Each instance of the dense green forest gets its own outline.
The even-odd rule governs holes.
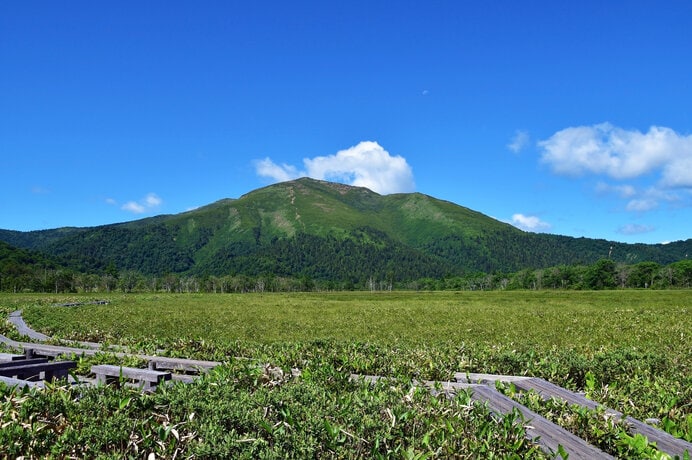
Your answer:
[[[65,228],[27,232],[0,230],[0,290],[39,291],[178,290],[204,290],[217,291],[404,288],[411,289],[605,288],[612,287],[683,287],[689,284],[685,261],[692,250],[692,239],[664,244],[628,244],[603,240],[526,232],[467,208],[418,193],[382,196],[367,189],[304,178],[255,190],[237,199],[225,199],[192,211],[91,228]],[[612,265],[613,278],[595,282],[591,269],[605,259]],[[639,273],[648,270],[657,274],[647,278]]]
[[[305,237],[302,244],[277,244],[257,258],[237,253],[229,254],[227,259],[235,262],[225,275],[200,273],[149,275],[131,269],[119,269],[112,261],[101,272],[84,272],[73,269],[35,252],[14,248],[0,241],[0,292],[52,292],[56,293],[79,292],[104,293],[118,290],[124,292],[212,292],[216,293],[320,291],[329,290],[487,290],[510,289],[551,289],[688,288],[692,287],[692,260],[683,260],[664,265],[654,262],[641,262],[634,264],[619,263],[609,259],[601,259],[592,264],[562,265],[538,269],[524,269],[514,272],[471,272],[461,275],[451,275],[445,272],[444,264],[425,255],[409,258],[412,253],[389,246],[382,252],[366,252],[360,246],[340,245],[335,241],[322,246],[311,244],[311,237]],[[312,269],[301,273],[292,273],[290,268],[299,262],[311,264]],[[436,276],[417,277],[418,270],[430,265],[436,268]],[[329,272],[330,261],[341,267],[341,271]],[[385,254],[389,258],[377,258]]]

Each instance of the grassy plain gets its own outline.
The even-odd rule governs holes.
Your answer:
[[[444,380],[460,371],[539,376],[566,387],[586,392],[594,399],[640,419],[659,418],[662,427],[677,436],[692,441],[692,294],[688,291],[543,291],[415,293],[411,292],[263,294],[112,294],[100,296],[110,304],[55,307],[58,303],[94,300],[91,296],[0,295],[0,313],[21,308],[31,327],[59,338],[110,341],[150,352],[162,348],[172,355],[224,361],[229,364],[197,384],[176,386],[148,397],[97,388],[91,397],[95,406],[113,404],[122,411],[124,429],[107,428],[110,422],[95,412],[88,420],[79,418],[91,400],[82,395],[61,409],[69,422],[64,449],[73,449],[78,442],[95,450],[131,453],[137,449],[165,454],[279,458],[290,452],[305,457],[353,458],[358,457],[406,458],[461,457],[542,457],[506,420],[494,423],[481,406],[470,409],[464,394],[452,401],[436,399],[427,394],[408,395],[411,377]],[[602,416],[546,406],[546,413],[614,455],[626,458],[655,458],[650,446],[634,446],[620,428],[605,425]],[[266,383],[257,367],[246,363],[270,363],[286,370],[300,368],[302,377],[273,386]],[[351,372],[395,377],[399,383],[370,390],[346,381]],[[43,444],[28,440],[11,455],[46,454],[39,447],[61,445],[48,437]],[[112,434],[111,444],[89,440],[87,426]],[[24,403],[10,407],[6,401],[5,414],[32,417]],[[33,417],[54,417],[56,408],[47,401],[42,409],[34,408]],[[189,429],[189,440],[182,434],[172,438],[165,434],[165,428]],[[144,428],[163,431],[148,442]],[[11,437],[11,423],[0,432]],[[137,432],[137,442],[126,440]]]
[[[172,340],[181,338],[226,341],[238,340],[265,343],[328,340],[372,342],[378,344],[406,343],[431,345],[450,341],[462,343],[516,347],[520,349],[551,346],[587,351],[607,347],[633,346],[660,352],[677,343],[686,345],[692,326],[692,294],[688,291],[514,291],[421,293],[405,292],[368,293],[225,294],[119,294],[102,296],[110,301],[109,305],[87,305],[74,308],[59,308],[50,306],[65,301],[65,297],[28,298],[25,304],[21,296],[8,299],[4,303],[22,304],[25,319],[39,330],[64,338],[98,338],[102,335],[115,340],[156,338]]]

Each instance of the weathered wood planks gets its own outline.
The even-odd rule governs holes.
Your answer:
[[[26,364],[21,361],[15,361],[16,365],[0,368],[0,376],[11,377],[23,380],[50,380],[63,378],[67,378],[69,370],[76,367],[75,361],[63,361],[39,363],[32,363]]]
[[[561,399],[571,404],[575,404],[581,406],[594,410],[599,408],[604,409],[605,413],[623,421],[628,425],[631,432],[640,434],[647,437],[649,442],[655,442],[657,449],[667,453],[673,456],[678,456],[682,457],[685,451],[692,454],[692,444],[682,439],[679,439],[665,432],[629,416],[624,416],[621,412],[614,410],[588,399],[584,396],[565,389],[540,378],[533,378],[520,381],[514,383],[516,388],[524,391],[535,390],[543,399],[548,399],[552,397]]]
[[[551,455],[557,455],[560,445],[569,454],[571,459],[580,459],[589,460],[614,458],[584,440],[530,410],[524,406],[503,395],[493,388],[481,383],[469,383],[434,381],[412,382],[427,388],[434,393],[441,392],[452,394],[459,390],[471,390],[471,399],[479,403],[488,404],[488,408],[494,413],[500,415],[509,413],[514,409],[518,410],[524,421],[527,438],[537,443],[543,451]],[[353,374],[350,379],[369,382],[373,384],[385,378],[377,376],[364,376]]]
[[[44,388],[44,381],[31,381],[9,377],[4,376],[0,376],[0,381],[9,387],[15,387],[22,388],[26,387],[33,388]]]
[[[0,363],[9,362],[18,360],[25,359],[25,355],[21,354],[7,353],[0,353]]]
[[[677,438],[665,432],[629,416],[625,416],[620,412],[588,399],[583,395],[571,391],[540,378],[529,377],[471,373],[456,373],[455,378],[458,382],[487,383],[503,382],[512,383],[518,390],[525,391],[533,390],[546,400],[552,397],[561,399],[570,404],[575,404],[592,410],[603,409],[605,413],[625,422],[632,433],[640,434],[647,437],[649,442],[655,442],[657,449],[672,456],[683,456],[685,452],[692,454],[692,444],[682,439]]]
[[[121,378],[135,381],[142,386],[144,390],[152,390],[158,385],[167,380],[171,380],[171,373],[147,369],[135,368],[112,365],[95,365],[91,367],[91,372],[95,374],[98,382],[105,384],[113,382],[119,383]]]

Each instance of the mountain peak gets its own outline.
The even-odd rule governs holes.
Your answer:
[[[646,260],[667,263],[681,259],[692,250],[692,240],[662,246],[621,244],[603,240],[579,239],[556,235],[528,233],[462,206],[419,193],[381,195],[366,188],[304,177],[256,189],[236,199],[227,199],[180,214],[159,216],[131,222],[89,228],[48,230],[37,233],[0,231],[0,239],[18,247],[40,251],[51,256],[62,257],[84,269],[99,271],[112,262],[121,270],[135,270],[149,274],[178,273],[204,273],[220,275],[231,273],[309,276],[322,279],[356,279],[390,271],[403,279],[442,276],[470,271],[495,272],[554,266],[561,264],[592,263],[612,252],[614,260],[630,263]]]
[[[336,191],[341,194],[346,194],[355,191],[366,192],[378,195],[377,193],[365,187],[345,184],[337,182],[316,179],[308,177],[302,177],[285,183],[283,184],[293,184],[302,185],[310,187],[318,187]]]

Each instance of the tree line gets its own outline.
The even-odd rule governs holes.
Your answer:
[[[95,293],[122,292],[167,292],[186,293],[197,292],[220,293],[321,291],[352,290],[518,290],[537,290],[554,289],[563,290],[638,289],[692,288],[692,260],[684,260],[664,265],[653,262],[630,264],[618,263],[609,259],[602,259],[592,264],[562,265],[541,269],[525,269],[510,273],[497,272],[493,273],[471,272],[461,275],[402,279],[396,276],[394,268],[371,274],[354,272],[341,279],[314,278],[308,274],[292,276],[269,273],[247,275],[240,273],[224,275],[167,273],[162,275],[146,275],[134,270],[118,270],[112,262],[102,273],[84,273],[60,267],[45,260],[16,260],[0,259],[0,291],[9,292]]]

